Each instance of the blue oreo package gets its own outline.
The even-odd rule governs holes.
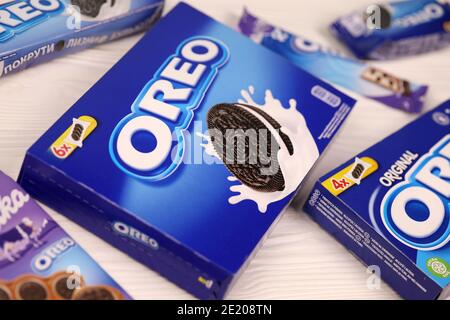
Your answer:
[[[383,3],[369,6],[364,9],[355,11],[341,17],[331,24],[331,30],[358,58],[365,59],[385,60],[423,53],[443,48],[450,44],[450,4],[448,0],[408,0]]]
[[[19,71],[29,66],[44,62],[54,58],[99,44],[114,40],[143,30],[149,27],[161,16],[164,0],[38,0],[1,0],[0,5],[0,77]]]
[[[20,184],[37,199],[59,211],[199,298],[216,299],[223,297],[271,226],[292,199],[304,178],[335,135],[356,102],[329,85],[296,67],[283,58],[185,4],[181,3],[164,18],[27,151],[19,179]]]
[[[288,32],[272,25],[254,16],[245,9],[239,23],[239,30],[256,42],[280,54],[303,69],[320,78],[353,91],[366,97],[377,101],[394,108],[413,113],[420,112],[429,86],[416,84],[373,66],[369,66],[357,60],[346,57],[337,51]]]
[[[318,180],[304,208],[317,222],[334,236],[346,247],[357,255],[365,264],[377,269],[382,278],[403,297],[407,299],[445,299],[450,297],[450,122],[450,99],[390,136],[335,169]]]

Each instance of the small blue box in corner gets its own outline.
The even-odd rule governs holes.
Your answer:
[[[55,0],[0,0],[0,77],[6,76],[43,62],[99,44],[118,39],[147,29],[155,23],[161,15],[164,5],[163,0]]]
[[[293,197],[305,176],[329,143],[356,102],[329,85],[292,65],[286,60],[187,5],[182,2],[163,19],[28,150],[19,179],[20,184],[37,199],[59,211],[144,264],[150,267],[199,298],[210,299],[222,298],[270,227]]]
[[[366,150],[320,179],[317,183],[305,205],[305,210],[322,226],[365,263],[378,269],[382,278],[405,299],[447,299],[450,295],[450,140],[450,100],[444,103],[377,144]]]

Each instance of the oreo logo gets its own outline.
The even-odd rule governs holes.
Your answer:
[[[428,251],[435,250],[444,246],[450,241],[450,134],[440,141],[409,170],[405,177],[405,181],[392,188],[385,196],[381,204],[381,216],[383,223],[392,236],[404,244],[414,249]]]
[[[153,181],[164,179],[172,173],[179,165],[183,156],[185,139],[183,131],[187,129],[194,117],[194,112],[200,105],[206,92],[218,73],[219,68],[225,64],[229,57],[228,49],[218,40],[208,37],[194,37],[186,40],[178,46],[175,54],[168,58],[142,90],[130,108],[132,112],[120,121],[111,135],[109,146],[110,154],[115,164],[123,171],[135,177]]]
[[[16,35],[25,31],[45,21],[50,17],[58,14],[64,11],[65,7],[63,3],[59,0],[32,0],[28,1],[4,0],[0,2],[0,43],[8,41]]]
[[[364,19],[366,22],[368,30],[377,29],[386,29],[390,27],[392,22],[392,18],[391,13],[388,8],[380,5],[370,5],[366,10],[364,14]]]

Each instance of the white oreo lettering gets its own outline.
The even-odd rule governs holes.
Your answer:
[[[162,178],[175,169],[177,160],[174,158],[175,166],[170,163],[165,163],[167,167],[163,174],[152,175],[152,170],[158,169],[166,162],[174,146],[182,152],[183,143],[173,144],[173,134],[178,134],[189,125],[193,115],[192,110],[198,107],[207,89],[214,78],[218,69],[228,59],[228,53],[226,48],[215,40],[208,38],[191,38],[183,43],[178,49],[176,54],[170,57],[149,83],[142,90],[132,107],[133,113],[124,118],[115,129],[110,139],[110,153],[115,163],[124,171],[135,175],[158,179]],[[137,149],[133,143],[134,136],[140,132],[144,132],[154,137],[157,145],[150,151],[144,151]]]
[[[422,250],[434,250],[443,246],[450,240],[449,208],[450,194],[450,135],[448,135],[437,144],[410,169],[405,177],[405,181],[391,188],[382,201],[381,208],[382,220],[388,231],[397,239],[410,247]],[[421,214],[422,218],[415,217],[412,211]],[[415,208],[408,209],[411,203]]]
[[[145,244],[145,245],[150,247],[155,250],[159,248],[158,242],[154,239],[150,237],[146,234],[124,223],[120,222],[117,222],[113,223],[113,228],[115,232],[123,236],[125,236],[135,241]]]

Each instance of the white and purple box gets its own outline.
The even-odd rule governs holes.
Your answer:
[[[17,184],[9,177],[0,172],[0,300],[114,300],[131,299],[128,295],[52,218]]]

